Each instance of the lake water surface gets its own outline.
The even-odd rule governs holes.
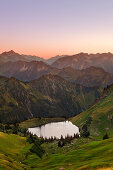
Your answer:
[[[55,137],[60,139],[61,138],[61,134],[64,138],[68,135],[71,136],[75,136],[73,135],[78,133],[79,135],[79,128],[73,124],[71,124],[73,123],[69,121],[65,121],[63,122],[58,122],[50,123],[40,126],[41,127],[29,128],[28,131],[30,132],[34,135],[38,135],[36,136],[45,138],[46,137],[47,139],[53,137],[53,138]]]

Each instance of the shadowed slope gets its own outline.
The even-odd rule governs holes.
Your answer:
[[[80,85],[75,85],[65,80],[58,76],[49,75],[45,75],[39,79],[28,83],[24,83],[14,78],[9,78],[11,79],[5,78],[0,80],[0,121],[2,122],[6,122],[23,121],[26,119],[38,117],[67,117],[65,118],[71,117],[87,109],[93,102],[98,96],[101,92],[101,88],[90,88],[84,87]]]
[[[113,85],[110,86],[104,90],[100,97],[96,102],[95,100],[95,104],[86,111],[80,114],[73,118],[72,117],[72,122],[77,125],[81,128],[84,126],[82,125],[87,125],[88,128],[90,132],[91,136],[93,136],[97,137],[102,138],[103,136],[106,132],[111,136],[113,136]]]

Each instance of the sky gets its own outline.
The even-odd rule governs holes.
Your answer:
[[[0,53],[6,51],[13,50],[21,54],[27,54],[36,55],[45,58],[49,58],[58,55],[70,55],[75,54],[81,52],[95,53],[100,52],[113,52],[113,0],[0,0]]]

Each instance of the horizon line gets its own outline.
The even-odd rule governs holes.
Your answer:
[[[93,55],[100,54],[110,54],[108,53],[113,54],[112,52],[108,51],[109,52],[105,52],[99,53],[101,52],[91,53],[85,52],[81,52],[70,54],[65,54],[59,55],[59,54],[48,58],[44,57],[41,57],[37,55],[33,54],[28,54],[16,52],[15,50],[7,50],[9,51],[4,51],[0,53],[1,56],[4,52],[5,53],[13,52],[20,55],[25,55],[38,57],[42,59],[46,60],[59,56],[72,56],[80,54],[89,54],[87,55],[95,54]]]

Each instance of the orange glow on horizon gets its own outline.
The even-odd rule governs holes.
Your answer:
[[[7,52],[12,50],[16,53],[18,53],[22,55],[22,54],[25,55],[30,55],[40,57],[46,59],[50,59],[48,58],[54,57],[58,55],[74,55],[82,52],[85,53],[90,53],[88,54],[95,53],[93,54],[100,53],[106,53],[110,52],[113,53],[113,49],[112,51],[108,50],[104,50],[96,51],[97,50],[92,51],[88,50],[90,51],[82,51],[78,50],[80,51],[70,52],[72,51],[65,53],[67,52],[62,52],[64,51],[57,53],[56,51],[56,54],[53,50],[53,52],[46,51],[48,52],[44,52],[40,53],[42,52],[39,53],[35,51],[35,52],[31,50],[32,51],[28,50],[27,51],[15,49],[8,49],[10,48],[3,50],[0,49],[0,54],[4,52]]]
[[[105,0],[100,1],[96,0],[95,1],[87,0],[87,4],[85,1],[71,0],[67,1],[63,0],[48,0],[44,1],[40,0],[32,2],[20,0],[18,1],[13,0],[8,2],[2,1],[0,5],[0,53],[7,51],[13,50],[20,54],[33,55],[41,57],[47,59],[59,55],[73,55],[81,52],[94,53],[102,53],[109,52],[113,53],[113,1],[111,0],[109,2]]]

